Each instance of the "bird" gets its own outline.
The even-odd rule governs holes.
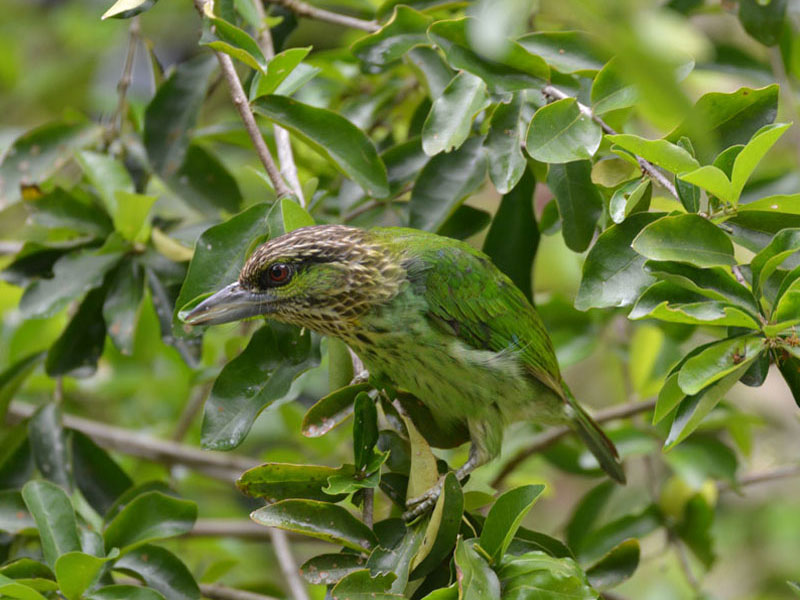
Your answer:
[[[604,471],[618,483],[625,483],[625,474],[614,444],[575,399],[561,375],[552,342],[538,312],[514,283],[483,253],[464,242],[415,229],[396,227],[359,228],[336,224],[304,226],[263,243],[247,258],[237,281],[211,295],[182,317],[188,325],[214,325],[262,315],[345,341],[371,374],[416,397],[429,409],[436,427],[443,431],[469,430],[470,449],[467,461],[455,472],[460,481],[500,453],[504,429],[511,422],[528,421],[543,425],[568,425],[591,451]],[[430,508],[440,493],[441,482],[419,497],[408,499],[406,517],[417,516]]]

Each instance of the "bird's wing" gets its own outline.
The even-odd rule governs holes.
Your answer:
[[[463,243],[435,236],[410,234],[403,240],[406,258],[405,265],[411,282],[425,298],[429,307],[429,316],[435,325],[451,333],[473,348],[498,352],[509,352],[517,355],[529,373],[563,396],[559,369],[550,338],[538,314],[518,288],[483,254]]]

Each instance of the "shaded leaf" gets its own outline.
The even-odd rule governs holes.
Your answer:
[[[496,562],[501,560],[523,519],[544,490],[544,485],[527,485],[507,491],[499,497],[490,510],[482,530],[479,542],[482,549]]]
[[[526,150],[533,159],[549,163],[563,163],[591,158],[599,147],[602,137],[602,131],[589,115],[584,114],[580,109],[577,100],[573,98],[564,98],[542,107],[535,113],[530,123],[526,138]]]
[[[108,551],[116,547],[123,551],[139,546],[150,541],[183,534],[191,530],[197,517],[197,505],[193,502],[176,498],[157,491],[151,491],[137,496],[120,510],[106,527],[104,533],[105,546]]]
[[[738,16],[745,30],[754,38],[766,46],[773,46],[778,43],[783,27],[787,4],[787,0],[772,0],[767,3],[759,2],[755,0],[740,0]]]
[[[360,392],[368,390],[370,386],[367,382],[344,387],[332,392],[315,403],[305,414],[302,424],[302,434],[307,437],[320,437],[347,419],[353,413],[353,405],[355,398]]]
[[[587,569],[586,574],[591,585],[597,588],[608,589],[621,583],[632,576],[638,566],[640,557],[640,547],[637,540],[631,539],[623,542],[612,549],[604,556]]]
[[[566,538],[568,545],[578,553],[584,539],[588,536],[615,489],[615,484],[610,480],[604,482],[593,488],[579,501],[574,510],[567,525]]]
[[[351,47],[352,53],[367,64],[384,66],[403,57],[410,50],[415,46],[429,43],[426,31],[433,19],[408,6],[400,5],[393,8],[394,12],[389,20],[377,31],[358,40]]]
[[[425,153],[430,156],[443,152],[448,152],[461,146],[469,135],[472,123],[476,116],[490,104],[486,84],[479,78],[467,72],[463,72],[456,75],[443,92],[433,103],[430,113],[424,123],[422,131],[422,146]]]
[[[34,529],[36,524],[27,508],[20,492],[16,490],[8,490],[4,491],[0,491],[0,531],[14,535],[29,529]],[[0,573],[13,577],[13,575],[3,570]]]
[[[360,570],[345,576],[331,591],[332,600],[391,600],[404,598],[404,596],[387,592],[390,583],[394,578],[394,574],[372,576],[368,570]]]
[[[153,590],[137,586],[127,585],[112,585],[103,587],[87,596],[87,600],[164,600],[164,596]]]
[[[199,600],[201,596],[198,586],[189,570],[180,558],[166,549],[159,546],[147,544],[127,553],[114,563],[114,569],[123,571],[140,579],[150,588],[156,590],[168,600]]]
[[[300,568],[300,573],[308,583],[318,585],[333,585],[347,575],[355,571],[363,570],[367,561],[363,556],[345,553],[337,554],[324,554],[313,557],[306,561]]]
[[[585,33],[577,31],[549,31],[527,34],[517,39],[518,43],[531,53],[540,57],[546,61],[550,67],[562,73],[575,73],[581,75],[592,76],[603,67],[604,62],[591,39]]]
[[[600,70],[594,78],[591,89],[591,102],[593,113],[599,116],[611,111],[631,107],[638,101],[639,94],[635,86],[630,84],[625,80],[617,59],[612,59]]]
[[[187,146],[183,162],[175,173],[167,178],[168,186],[189,205],[202,213],[217,217],[220,210],[235,213],[240,210],[243,198],[236,180],[221,161],[209,150],[197,144],[192,143]]]
[[[450,82],[454,74],[437,51],[428,46],[420,46],[412,49],[408,52],[408,56],[411,63],[418,71],[421,75],[420,79],[424,81],[427,86],[430,98],[434,100],[440,96],[449,82]]]
[[[45,362],[45,370],[51,377],[67,375],[75,377],[87,377],[94,374],[105,343],[106,323],[102,316],[102,310],[106,297],[107,287],[92,289],[83,300],[62,334],[49,349]]]
[[[601,214],[603,203],[601,195],[591,180],[591,161],[581,160],[560,164],[551,164],[548,172],[547,183],[554,195],[562,221],[562,232],[566,245],[575,252],[583,252],[589,245],[593,237],[597,221]]]
[[[9,405],[14,396],[30,374],[41,363],[45,355],[43,351],[27,355],[13,364],[0,373],[0,422],[4,422],[6,413]]]
[[[109,336],[122,354],[130,355],[133,350],[134,335],[140,307],[144,294],[144,273],[140,264],[132,258],[125,258],[110,279],[109,286],[102,308],[102,315],[107,327]]]
[[[687,215],[667,216],[661,218],[645,227],[633,241],[632,246],[639,254],[655,260],[672,260],[689,263],[701,267],[736,264],[733,254],[733,245],[730,239],[722,230],[698,215],[688,214]]]
[[[291,498],[299,498],[335,502],[344,499],[344,494],[332,496],[321,490],[327,484],[329,478],[335,476],[348,476],[352,477],[355,471],[352,465],[348,465],[338,468],[310,465],[299,465],[284,463],[269,463],[244,471],[236,483],[240,491],[250,496],[264,498],[268,503]]]
[[[491,118],[491,125],[485,143],[485,147],[487,152],[490,178],[499,193],[506,194],[515,187],[524,174],[526,166],[526,161],[521,149],[522,123],[520,119],[523,102],[522,94],[516,93],[508,104],[498,104]]]
[[[445,476],[442,486],[442,491],[432,511],[420,546],[411,563],[412,578],[416,578],[424,576],[430,573],[440,565],[444,559],[452,553],[459,532],[464,510],[464,499],[460,484],[454,473],[450,472]]]
[[[598,596],[597,592],[592,588],[583,572],[572,558],[555,558],[541,552],[534,551],[505,560],[501,566],[498,573],[503,585],[503,600],[524,600],[529,598],[532,590],[542,599],[568,598],[578,600],[595,600]]]
[[[76,518],[70,501],[65,492],[58,486],[50,482],[42,480],[35,480],[27,483],[22,490],[22,496],[28,509],[35,520],[42,546],[42,550],[47,564],[52,568],[60,556],[68,552],[81,550],[78,534]]]
[[[66,437],[62,425],[62,419],[61,410],[56,403],[52,402],[39,408],[28,422],[29,437],[36,466],[43,477],[68,491],[72,490],[72,479],[71,458],[68,453]]]
[[[78,431],[71,431],[72,449],[72,463],[76,485],[91,506],[101,514],[105,514],[119,496],[133,485],[132,481],[113,459],[101,448],[94,443],[89,437]]]

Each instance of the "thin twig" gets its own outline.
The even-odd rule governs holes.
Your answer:
[[[747,286],[747,282],[742,273],[739,265],[734,265],[731,269],[733,274],[738,282],[743,285]]]
[[[141,28],[139,16],[135,16],[131,20],[129,28],[129,40],[125,60],[121,77],[117,85],[118,97],[118,104],[105,136],[106,144],[108,144],[118,136],[121,130],[127,105],[127,93],[132,81],[132,73],[136,49],[138,44],[141,32]]]
[[[665,189],[675,198],[679,200],[677,191],[673,183],[654,165],[648,161],[638,156],[636,158],[641,170],[645,173]],[[606,134],[614,135],[618,133],[599,117],[594,114],[591,108],[579,102],[577,102],[580,111],[597,123]],[[557,99],[573,98],[573,97],[551,85],[547,85],[542,88],[542,94],[546,97]]]
[[[374,489],[367,488],[364,489],[363,502],[363,521],[369,528],[373,528],[374,514]]]
[[[239,113],[248,134],[274,188],[278,198],[291,196],[292,192],[285,182],[261,134],[245,93],[230,56],[220,51],[214,51],[229,89],[232,101]],[[195,7],[204,18],[208,0],[194,0]]]
[[[266,2],[283,6],[299,16],[323,21],[347,27],[350,27],[369,32],[373,32],[378,30],[380,26],[375,20],[369,21],[341,14],[315,7],[300,0],[265,0]]]
[[[783,479],[791,478],[800,476],[800,464],[798,465],[790,465],[768,470],[754,472],[744,475],[737,480],[736,485],[732,485],[727,482],[719,482],[718,485],[719,492],[735,492],[741,487],[757,484],[771,482]]]
[[[239,589],[229,587],[219,584],[202,584],[198,585],[203,596],[211,600],[279,600],[274,597]]]
[[[282,572],[290,589],[290,591],[295,600],[309,600],[309,595],[304,584],[299,575],[299,569],[291,552],[286,533],[282,530],[270,527],[268,529],[271,535],[272,543],[275,552]]]
[[[545,431],[535,437],[531,444],[521,450],[506,463],[501,471],[490,484],[497,489],[509,474],[530,456],[547,448],[574,430],[567,426],[559,426]],[[598,424],[613,420],[625,418],[654,409],[655,399],[641,402],[633,402],[613,407],[596,413],[594,419]]]

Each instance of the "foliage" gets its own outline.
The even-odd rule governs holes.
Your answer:
[[[229,570],[238,586],[285,596],[278,572],[241,541],[171,540],[193,531],[198,515],[240,517],[322,542],[291,547],[306,560],[300,570],[318,598],[595,598],[612,587],[641,598],[658,588],[640,557],[660,534],[689,575],[669,589],[697,597],[695,578],[732,554],[718,540],[738,535],[719,528],[749,511],[718,499],[719,492],[747,484],[746,467],[788,459],[764,440],[791,438],[791,425],[774,417],[763,435],[753,434],[763,415],[795,415],[800,401],[800,196],[797,192],[797,131],[791,106],[800,72],[800,33],[784,2],[669,2],[659,8],[620,2],[608,16],[594,3],[509,0],[468,3],[349,0],[340,4],[355,15],[355,28],[314,29],[314,18],[331,18],[310,5],[296,15],[277,4],[240,0],[177,6],[140,0],[119,0],[100,17],[65,1],[75,25],[97,32],[90,51],[99,53],[108,35],[131,39],[117,99],[104,79],[105,106],[92,106],[52,71],[47,95],[63,93],[70,110],[56,110],[28,87],[4,109],[31,127],[0,129],[0,236],[3,241],[0,336],[0,491],[0,598],[198,598]],[[270,321],[204,330],[183,325],[180,315],[234,279],[249,252],[265,240],[314,222],[418,227],[479,245],[539,307],[576,394],[590,407],[637,401],[630,413],[608,428],[628,467],[628,489],[590,480],[602,472],[575,439],[559,434],[541,445],[530,425],[513,428],[506,445],[511,455],[532,445],[544,459],[489,465],[461,483],[450,470],[465,458],[464,431],[440,432],[422,404],[386,381],[359,382],[344,344]],[[220,64],[232,58],[252,113],[292,192],[288,195],[266,174],[232,105]],[[153,437],[122,443],[101,424],[74,419],[74,413],[189,441],[209,450],[256,453],[269,462],[189,455],[186,446],[159,446]],[[760,565],[753,596],[788,599],[797,591],[798,565]],[[406,502],[439,482],[443,490],[431,512],[409,523],[400,518]],[[561,287],[573,265],[581,265],[570,299],[535,292]],[[19,6],[18,17],[37,22],[48,8]],[[190,41],[180,53],[162,46],[171,36]],[[758,413],[752,400],[770,397],[770,411]],[[15,76],[0,62],[0,86]],[[209,563],[208,547],[228,558]],[[583,496],[567,511],[569,491]],[[204,400],[202,424],[192,422]],[[240,493],[231,490],[232,464]]]

